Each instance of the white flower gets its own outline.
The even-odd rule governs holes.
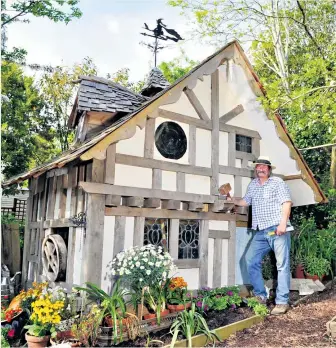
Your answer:
[[[165,271],[162,273],[163,278],[166,278],[167,274]]]
[[[160,267],[161,266],[161,262],[159,261],[158,260],[155,264],[156,267]]]
[[[140,269],[144,269],[144,266],[140,266]]]
[[[117,256],[118,260],[122,260],[124,258],[124,254],[123,253],[119,253]]]
[[[121,277],[124,273],[123,269],[120,269],[119,275],[120,273]]]
[[[153,256],[157,254],[156,253],[155,250],[150,250],[150,252]]]
[[[137,261],[138,260],[138,256],[135,256],[134,259],[134,261]]]
[[[152,262],[148,262],[149,267],[150,266],[153,266],[155,264]]]
[[[128,269],[127,270],[126,268],[125,273],[127,275],[131,273]]]
[[[148,256],[149,254],[147,251],[143,253],[143,256]]]
[[[157,257],[161,260],[163,260],[165,258],[161,255],[160,255]]]
[[[142,282],[143,280],[143,278],[140,278],[139,281]]]
[[[118,266],[121,266],[122,263],[120,262],[118,262]]]
[[[146,272],[147,275],[150,275],[151,273],[150,269],[149,271],[148,269]]]
[[[112,273],[111,271],[112,275],[113,275],[117,274],[116,273],[114,269],[112,269]]]
[[[140,267],[140,262],[138,260],[135,265],[137,266],[135,267]]]
[[[130,268],[133,269],[134,267],[133,263]]]
[[[145,262],[148,262],[148,258],[143,258],[144,263]]]

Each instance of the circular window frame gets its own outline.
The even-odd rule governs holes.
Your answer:
[[[182,127],[178,123],[171,121],[167,121],[160,124],[156,129],[154,139],[156,147],[160,154],[165,158],[169,159],[178,160],[182,158],[186,154],[188,146],[187,141],[187,137]],[[176,139],[168,139],[174,137]],[[175,150],[173,149],[175,146]]]

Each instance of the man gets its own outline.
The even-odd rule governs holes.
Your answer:
[[[253,285],[255,295],[261,303],[266,303],[267,295],[262,274],[262,261],[265,255],[272,250],[274,251],[277,263],[278,279],[278,284],[276,292],[276,305],[271,314],[278,315],[286,313],[289,308],[288,302],[289,298],[290,276],[290,233],[286,231],[290,225],[289,219],[292,203],[288,187],[282,179],[271,176],[272,172],[275,168],[271,163],[268,157],[260,157],[252,164],[255,171],[255,178],[249,185],[246,193],[243,199],[233,198],[235,205],[246,206],[252,205],[252,229],[256,231],[251,244],[251,250],[252,254],[248,264],[248,270],[251,284]]]

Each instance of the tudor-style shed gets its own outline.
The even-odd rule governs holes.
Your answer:
[[[238,42],[234,41],[205,60],[177,82],[169,86],[158,69],[153,70],[141,95],[136,94],[113,82],[95,77],[82,77],[79,81],[79,90],[69,121],[69,126],[77,129],[76,142],[73,148],[51,162],[6,182],[6,186],[29,178],[30,191],[25,239],[23,279],[25,286],[42,277],[79,284],[90,280],[108,290],[111,284],[109,263],[118,252],[131,246],[152,243],[167,248],[175,260],[180,274],[188,281],[190,289],[202,286],[219,286],[243,282],[247,239],[247,213],[241,210],[234,213],[232,203],[218,196],[218,188],[225,183],[231,183],[231,195],[242,196],[254,173],[248,166],[259,154],[269,156],[277,168],[274,174],[283,178],[289,186],[295,206],[320,203],[326,200],[307,165],[291,140],[279,115],[266,115],[256,98],[265,92]]]

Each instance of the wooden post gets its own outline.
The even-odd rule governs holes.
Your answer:
[[[199,285],[200,287],[207,286],[208,276],[208,245],[209,225],[209,221],[207,220],[202,220],[200,223],[200,242],[199,240],[200,246],[200,266]]]
[[[222,265],[222,239],[217,239],[217,237],[214,241],[214,246],[213,265],[213,287],[221,287],[221,273],[222,267],[225,265]]]
[[[175,260],[179,259],[178,258],[178,254],[179,234],[179,219],[170,219],[169,228],[169,250],[171,257]]]
[[[145,217],[135,217],[134,220],[134,231],[133,242],[133,246],[143,246],[144,234]]]
[[[124,249],[125,233],[126,217],[124,216],[116,216],[115,221],[114,240],[114,244],[113,253],[112,257],[114,258],[118,253]]]
[[[235,251],[236,245],[236,221],[230,221],[228,222],[229,226],[230,237],[228,243],[228,285],[234,285],[235,283],[235,276],[236,270],[235,272],[236,264],[236,249]]]
[[[21,257],[20,246],[19,229],[19,225],[13,223],[8,225],[2,225],[1,234],[2,238],[1,249],[1,262],[6,265],[7,265],[10,271],[11,275],[17,273],[15,272],[21,271]]]
[[[145,129],[145,136],[144,153],[144,157],[147,158],[153,158],[154,151],[155,123],[155,118],[149,118],[147,117]]]
[[[194,125],[189,125],[189,145],[188,156],[188,160],[190,165],[195,165],[196,163],[196,126]]]
[[[211,194],[215,194],[218,193],[219,183],[218,185],[219,175],[219,73],[218,68],[211,76],[211,119],[212,123],[211,138],[212,151],[211,158],[212,176],[211,179]]]

